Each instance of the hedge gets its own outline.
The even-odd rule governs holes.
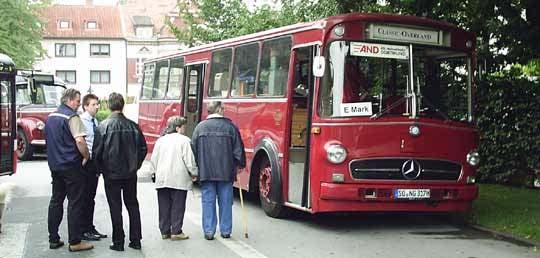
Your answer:
[[[480,132],[480,139],[479,152],[482,158],[481,164],[478,171],[478,178],[480,182],[530,186],[535,176],[535,171],[540,170],[540,84],[522,77],[514,76],[509,73],[489,77],[479,84],[477,98],[478,124]]]

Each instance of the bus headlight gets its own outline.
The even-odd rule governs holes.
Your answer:
[[[343,146],[339,145],[333,144],[326,148],[327,154],[327,160],[332,163],[335,164],[339,164],[345,161],[345,160],[347,156],[347,152],[345,148]]]
[[[467,162],[472,166],[477,167],[480,162],[480,157],[477,151],[473,150],[468,153],[466,157]]]
[[[45,125],[42,121],[38,121],[36,124],[36,128],[39,130],[43,130],[45,126]]]

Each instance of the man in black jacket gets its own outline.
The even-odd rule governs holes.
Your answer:
[[[122,112],[124,105],[124,100],[122,95],[117,93],[111,93],[109,97],[109,107],[112,112],[108,118],[99,125],[95,138],[97,145],[95,151],[95,158],[104,176],[105,188],[107,198],[110,210],[113,230],[112,238],[113,242],[109,248],[113,250],[120,251],[124,250],[124,235],[122,216],[122,197],[129,214],[130,234],[129,238],[130,242],[129,247],[136,249],[141,249],[141,224],[139,206],[137,198],[137,171],[141,166],[144,159],[147,153],[147,146],[143,135],[140,129],[136,123],[126,118]]]
[[[244,146],[238,128],[234,125],[230,119],[224,117],[224,107],[220,101],[213,101],[208,104],[208,116],[206,120],[197,125],[192,136],[192,145],[199,170],[199,180],[201,181],[202,203],[202,224],[206,240],[213,240],[217,225],[216,206],[216,197],[219,207],[219,213],[220,233],[223,238],[230,238],[232,229],[233,181],[234,183],[238,171],[246,166]]]

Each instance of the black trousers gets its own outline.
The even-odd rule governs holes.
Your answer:
[[[131,242],[136,242],[141,240],[141,223],[139,207],[137,196],[137,178],[135,177],[131,179],[116,180],[104,178],[106,195],[110,210],[112,225],[112,237],[113,243],[123,244],[124,242],[125,234],[123,229],[122,206],[122,198],[129,215],[129,238]]]
[[[183,190],[168,188],[161,188],[157,190],[158,197],[159,215],[159,227],[162,235],[177,235],[182,233],[182,229],[186,203],[187,191]]]
[[[83,172],[84,180],[84,203],[82,213],[81,222],[81,226],[82,232],[89,232],[95,229],[93,222],[94,215],[95,201],[96,192],[98,183],[99,175],[95,162],[91,160],[83,167],[84,173]]]
[[[82,212],[84,185],[84,179],[82,175],[82,167],[64,171],[52,171],[52,194],[49,205],[48,212],[48,222],[49,242],[56,242],[60,240],[58,229],[63,217],[63,203],[67,195],[68,203],[68,209],[67,211],[69,243],[72,245],[77,244],[81,242],[81,222],[80,220]]]

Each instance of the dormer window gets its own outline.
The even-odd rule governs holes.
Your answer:
[[[69,20],[59,20],[58,23],[58,27],[61,29],[69,29],[73,26],[71,26],[71,21]]]
[[[86,29],[96,29],[98,28],[97,21],[87,21],[86,24]]]

